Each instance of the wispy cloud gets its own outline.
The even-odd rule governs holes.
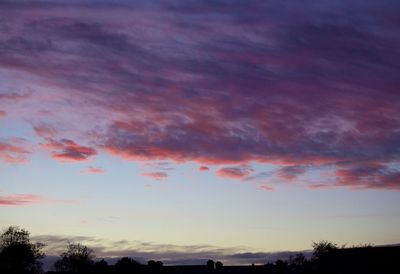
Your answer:
[[[60,199],[59,199],[52,197],[43,196],[34,194],[1,194],[0,192],[0,206],[26,206],[38,204],[57,203],[71,203],[76,202],[72,200]]]
[[[166,172],[162,172],[158,171],[159,172],[149,172],[141,173],[141,175],[147,177],[151,178],[155,180],[160,180],[164,179],[168,177],[168,174]]]
[[[9,138],[5,140],[0,140],[0,160],[1,160],[7,163],[25,163],[29,161],[28,157],[31,153],[31,150],[27,148],[27,143],[24,139],[16,138]]]
[[[261,183],[258,187],[260,190],[269,192],[274,191],[274,188],[271,186],[267,184],[263,183],[262,185]]]
[[[98,174],[106,173],[105,172],[105,170],[101,168],[90,166],[88,167],[82,171],[84,172]]]
[[[34,204],[40,204],[48,202],[47,198],[40,196],[32,194],[16,194],[12,195],[0,195],[0,206],[22,206]]]

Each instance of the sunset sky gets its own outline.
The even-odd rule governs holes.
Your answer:
[[[293,1],[219,0],[120,1],[94,0],[0,1],[0,229],[14,224],[26,228],[37,239],[48,244],[49,254],[59,254],[61,243],[68,239],[89,244],[101,257],[126,255],[142,258],[154,257],[166,261],[192,262],[196,259],[219,257],[234,263],[245,263],[265,259],[269,252],[306,250],[311,248],[312,241],[327,240],[340,244],[392,244],[400,242],[400,0]]]

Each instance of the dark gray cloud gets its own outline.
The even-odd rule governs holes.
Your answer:
[[[68,242],[79,242],[84,244],[94,250],[97,259],[104,258],[111,263],[115,263],[118,258],[128,256],[146,264],[148,260],[159,260],[163,261],[165,265],[204,265],[208,259],[218,260],[222,261],[225,265],[239,265],[262,264],[279,259],[286,259],[300,252],[298,251],[270,252],[242,252],[246,248],[240,247],[224,248],[206,245],[196,245],[184,246],[160,244],[135,241],[109,241],[95,237],[77,236],[66,236],[43,235],[31,237],[33,242],[41,242],[46,244],[46,251],[47,257],[44,261],[47,269],[50,269],[53,263],[58,259],[58,255],[62,253],[66,249]],[[310,256],[310,251],[302,251],[306,256]]]

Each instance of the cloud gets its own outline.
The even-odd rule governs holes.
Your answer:
[[[336,186],[346,186],[355,189],[387,189],[400,190],[400,169],[391,167],[381,163],[371,162],[370,163],[358,164],[349,165],[342,167],[336,171],[336,177],[337,179]]]
[[[168,171],[174,170],[176,168],[169,162],[146,162],[142,165],[148,168],[153,168],[158,170],[167,172]]]
[[[282,179],[286,181],[291,181],[295,179],[300,175],[305,173],[306,171],[306,169],[302,166],[285,166],[287,167],[283,167],[277,170],[276,175]]]
[[[100,174],[105,173],[105,170],[104,169],[91,166],[88,167],[83,171],[89,173]]]
[[[217,164],[236,166],[252,163],[276,165],[276,177],[282,181],[293,180],[300,175],[309,175],[323,165],[330,165],[340,187],[352,187],[348,179],[354,174],[346,174],[340,163],[345,162],[358,163],[359,168],[368,169],[367,161],[378,160],[392,166],[400,161],[400,98],[398,92],[399,80],[398,27],[397,13],[400,7],[398,3],[387,4],[371,0],[363,1],[350,0],[299,5],[277,1],[233,1],[228,4],[224,1],[189,1],[166,3],[157,0],[151,5],[139,3],[119,5],[105,0],[100,4],[90,1],[84,3],[90,8],[83,10],[77,2],[49,1],[41,5],[27,3],[1,4],[0,68],[7,77],[1,78],[0,93],[1,108],[18,121],[28,121],[34,125],[57,125],[57,132],[46,131],[44,127],[35,129],[38,137],[61,144],[50,152],[56,160],[83,161],[99,153],[109,153],[130,161],[159,161],[194,162],[206,166]],[[363,175],[359,184],[378,185],[382,189],[395,190],[396,172],[371,170],[369,176]],[[4,107],[6,103],[24,97],[23,104],[14,112]],[[21,82],[36,90],[28,96],[18,91]],[[65,136],[91,146],[71,144],[62,141]],[[234,175],[235,169],[222,174],[243,178],[249,175]],[[305,173],[294,171],[295,167],[307,166]]]
[[[0,110],[0,118],[3,117],[5,117],[7,115],[6,111]]]
[[[260,189],[260,190],[269,192],[274,191],[274,188],[271,186],[266,184],[262,184],[257,187]]]
[[[0,206],[23,206],[27,205],[36,204],[46,203],[47,199],[41,196],[30,194],[16,194],[12,195],[0,195]]]
[[[209,171],[209,167],[205,166],[200,166],[199,169],[201,171]]]
[[[250,175],[253,171],[254,170],[247,166],[239,166],[235,167],[227,167],[221,168],[215,173],[219,176],[228,178],[233,179],[243,179]]]
[[[0,206],[27,206],[36,204],[57,203],[70,203],[75,202],[72,200],[58,199],[39,195],[33,194],[0,194]]]
[[[37,136],[45,138],[51,138],[55,137],[58,132],[54,127],[47,125],[43,124],[41,125],[37,125],[33,127],[34,130]]]
[[[10,138],[2,141],[0,138],[0,160],[7,163],[25,163],[29,161],[28,159],[28,155],[30,155],[31,151],[27,148],[26,147],[27,145],[25,140],[24,139],[16,138]]]
[[[151,178],[155,180],[162,180],[168,177],[168,174],[165,172],[145,172],[140,175]]]
[[[29,98],[31,94],[30,93],[30,92],[23,93],[11,92],[4,92],[6,93],[1,92],[0,95],[0,102],[5,101],[11,101],[13,102],[23,100]]]
[[[85,146],[80,145],[71,140],[67,139],[62,139],[59,141],[50,138],[46,138],[48,142],[42,145],[43,147],[52,151],[51,154],[54,159],[64,162],[67,161],[84,161],[91,157],[96,155],[97,151],[93,148]]]
[[[64,252],[68,242],[79,242],[84,244],[95,251],[96,257],[101,258],[106,258],[110,263],[115,263],[116,259],[122,257],[130,257],[135,259],[142,263],[146,263],[149,259],[162,261],[167,265],[191,265],[195,264],[200,265],[205,265],[208,259],[219,260],[228,265],[249,265],[253,263],[258,264],[263,264],[269,261],[274,261],[278,259],[285,259],[300,252],[285,251],[283,252],[248,252],[244,247],[225,247],[225,248],[208,245],[189,245],[185,246],[165,244],[160,244],[147,242],[123,240],[119,241],[111,241],[104,239],[94,237],[76,236],[48,235],[37,235],[31,237],[32,241],[46,243],[46,254],[52,258],[54,256]],[[305,256],[310,256],[311,251],[304,251]]]

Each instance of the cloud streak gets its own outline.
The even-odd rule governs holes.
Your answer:
[[[50,197],[49,197],[33,194],[0,194],[0,206],[28,206],[37,204],[58,203],[71,203],[75,201],[69,200],[58,199]]]
[[[105,170],[101,168],[90,166],[84,170],[83,171],[88,173],[99,174],[105,173]]]
[[[143,176],[156,180],[162,180],[168,177],[168,174],[165,172],[159,171],[157,172],[147,172],[140,174]]]
[[[23,139],[14,138],[10,138],[2,141],[0,138],[0,160],[7,163],[24,163],[29,162],[28,157],[31,153],[31,152],[27,147],[26,141]]]
[[[22,206],[34,204],[39,204],[46,203],[47,199],[41,196],[30,194],[16,194],[12,195],[0,195],[0,206]]]

